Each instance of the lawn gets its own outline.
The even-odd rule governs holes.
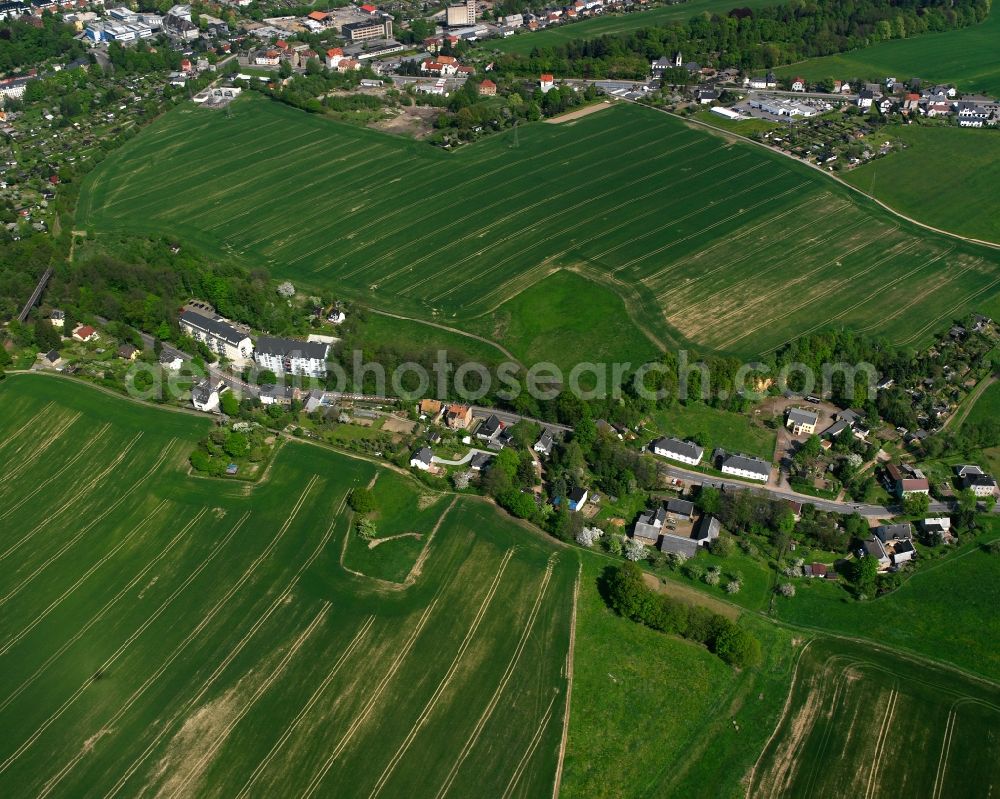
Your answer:
[[[1000,204],[995,187],[1000,184],[1000,138],[995,131],[944,126],[911,125],[890,128],[892,137],[905,143],[907,148],[859,167],[845,174],[844,179],[903,213],[929,225],[979,239],[1000,243]]]
[[[988,520],[989,532],[981,534],[979,542],[963,543],[961,550],[931,563],[926,563],[896,591],[875,600],[862,603],[854,601],[840,585],[823,581],[803,580],[796,582],[797,593],[794,598],[777,600],[775,604],[778,619],[811,628],[859,636],[949,663],[1000,681],[1000,652],[995,644],[1000,637],[1000,620],[994,610],[1000,605],[1000,558],[984,553],[978,544],[1000,535],[1000,520]]]
[[[0,795],[9,796],[169,794],[175,796],[444,796],[551,795],[566,700],[566,661],[577,559],[473,498],[442,498],[428,506],[423,488],[374,464],[294,441],[281,448],[266,479],[254,486],[188,476],[185,457],[211,424],[203,417],[140,406],[65,379],[25,374],[0,384],[0,589]],[[375,476],[383,532],[430,525],[413,578],[405,589],[348,572],[339,563],[350,521],[344,503],[352,487],[370,484]]]
[[[859,642],[822,638],[810,642],[798,661],[788,707],[775,734],[758,762],[748,796],[829,797],[925,796],[938,797],[979,797],[992,795],[1000,781],[1000,741],[995,734],[1000,721],[1000,688],[919,663]]]
[[[464,329],[486,327],[495,312],[557,271],[571,270],[619,294],[630,319],[665,345],[687,345],[747,355],[768,351],[807,331],[838,325],[883,336],[896,345],[917,344],[951,320],[998,294],[1000,253],[927,233],[890,217],[802,165],[747,143],[727,141],[650,109],[625,104],[561,125],[531,124],[520,129],[516,154],[512,134],[500,134],[454,153],[309,115],[257,96],[232,103],[230,115],[190,106],[179,107],[148,127],[87,176],[79,205],[78,225],[93,230],[151,233],[167,229],[210,255],[230,255],[292,281],[302,290],[322,286],[379,308]],[[518,321],[517,335],[503,339],[508,348],[553,360],[581,351],[579,324],[544,318]],[[604,356],[625,362],[650,350],[616,307],[600,299],[596,313],[585,309],[594,292],[582,289],[572,315],[617,335],[601,347]],[[556,316],[565,294],[524,299],[525,312]]]
[[[774,454],[776,433],[756,422],[747,415],[717,409],[700,402],[692,402],[685,405],[678,404],[671,408],[658,411],[654,414],[646,428],[651,437],[668,436],[697,441],[709,454],[715,447],[721,447],[730,452],[739,452],[771,460]]]
[[[600,36],[627,33],[643,28],[653,27],[676,21],[684,21],[703,13],[713,13],[724,14],[734,8],[753,8],[766,5],[768,0],[749,0],[749,2],[737,3],[732,0],[687,0],[683,2],[658,6],[649,10],[610,14],[577,22],[553,26],[537,32],[525,31],[502,40],[489,40],[482,43],[482,48],[501,52],[528,55],[536,48],[552,47],[574,40],[596,38]]]
[[[996,419],[1000,414],[1000,381],[988,386],[978,398],[968,413],[963,423],[973,424]]]
[[[881,79],[889,75],[901,80],[919,76],[925,83],[951,82],[964,92],[984,93],[994,96],[1000,95],[1000,48],[996,47],[1000,33],[1000,15],[992,12],[985,22],[973,27],[888,41],[848,53],[812,59],[775,70],[780,76],[800,75],[811,81],[827,78],[854,80],[858,78]]]

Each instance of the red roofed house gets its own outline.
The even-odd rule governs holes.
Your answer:
[[[339,47],[331,48],[326,51],[326,64],[327,68],[331,69],[335,68],[339,65],[340,61],[344,59],[344,54],[343,49]]]
[[[337,65],[337,71],[341,73],[351,71],[355,71],[361,69],[361,64],[358,60],[350,58],[342,58]]]
[[[86,325],[81,325],[74,330],[72,336],[76,341],[85,342],[94,341],[98,339],[99,335],[93,327]]]
[[[805,80],[800,77],[795,77],[791,84],[791,90],[798,92],[805,92]]]
[[[190,73],[193,68],[192,62],[187,58],[181,60],[180,67],[182,71]]]
[[[920,95],[915,93],[909,93],[905,96],[902,113],[907,114],[913,111],[917,111],[919,108]]]
[[[55,185],[59,184],[59,179],[58,175],[52,175],[49,179],[50,184]]]
[[[289,46],[286,41],[282,40],[278,40],[275,44],[276,47],[281,50],[287,50]]]
[[[376,6],[370,4],[366,4],[361,6],[361,10],[373,16],[378,10]]]
[[[905,475],[898,465],[890,462],[886,467],[886,473],[896,495],[901,498],[914,493],[929,494],[929,482],[923,474],[916,470],[910,470],[910,476]]]
[[[457,73],[461,75],[472,76],[475,72],[475,68],[470,66],[457,66]]]
[[[540,77],[540,87],[543,92],[547,92],[554,87],[554,79],[553,75],[549,74],[542,74]]]
[[[442,55],[437,58],[437,61],[443,64],[455,65],[457,66],[458,62],[457,58],[452,56]]]
[[[479,95],[484,96],[495,96],[497,92],[497,85],[492,81],[488,79],[481,82],[478,88]]]
[[[318,22],[322,22],[326,20],[328,15],[324,12],[318,11],[314,11],[307,14],[308,18],[314,21]]]

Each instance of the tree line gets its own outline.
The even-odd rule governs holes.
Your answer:
[[[649,74],[649,61],[680,51],[687,60],[719,68],[736,68],[743,71],[760,70],[809,58],[854,50],[885,40],[965,27],[985,20],[989,13],[991,0],[902,0],[890,3],[885,0],[821,0],[811,3],[794,1],[757,8],[734,8],[726,15],[703,13],[686,21],[642,28],[631,33],[576,40],[546,48],[536,48],[527,56],[506,53],[498,59],[496,68],[521,74],[546,72],[592,78],[640,78]]]

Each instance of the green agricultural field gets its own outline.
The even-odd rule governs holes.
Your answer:
[[[813,580],[798,580],[796,597],[775,600],[776,616],[783,621],[812,629],[856,635],[952,664],[1000,682],[1000,652],[995,644],[1000,637],[1000,620],[994,610],[1000,603],[1000,558],[983,551],[980,545],[1000,535],[1000,520],[985,520],[989,530],[938,562],[926,563],[896,591],[872,601],[858,602],[850,599],[843,588],[835,583]]]
[[[653,27],[676,21],[685,21],[702,13],[725,14],[734,8],[765,6],[769,0],[750,0],[740,3],[733,0],[687,0],[684,2],[659,6],[649,10],[608,15],[555,26],[534,33],[526,31],[503,40],[490,40],[482,43],[483,49],[527,55],[534,49],[554,46],[575,40],[596,38],[600,36],[628,33],[643,28]]]
[[[907,144],[907,149],[863,165],[844,174],[845,180],[899,211],[928,225],[982,240],[1000,243],[1000,201],[994,188],[1000,184],[1000,137],[992,130],[960,128],[956,126],[911,126],[891,128],[891,137]],[[948,180],[939,179],[946,173]]]
[[[0,795],[7,796],[381,796],[550,796],[555,778],[567,699],[566,662],[578,559],[574,551],[555,547],[474,498],[436,497],[377,465],[296,441],[280,449],[266,479],[256,486],[194,477],[186,472],[186,455],[209,427],[208,419],[136,405],[62,378],[11,376],[0,385],[0,684]],[[419,532],[423,536],[404,588],[365,574],[394,564],[355,562],[354,575],[341,565],[345,536],[352,535],[345,500],[350,489],[376,479],[377,518],[385,531]]]
[[[900,796],[975,797],[992,796],[1000,785],[1000,741],[996,733],[1000,720],[1000,687],[900,657],[871,645],[839,639],[820,639],[810,642],[798,660],[788,705],[774,736],[758,762],[747,795],[795,797],[881,797]]]
[[[976,423],[996,419],[1000,414],[1000,383],[991,383],[977,399],[965,418],[963,423]]]
[[[951,82],[965,92],[982,92],[995,96],[1000,95],[1000,49],[996,46],[1000,33],[1000,15],[994,12],[981,24],[963,29],[888,41],[849,53],[812,59],[775,70],[781,76],[801,75],[809,80],[895,77],[900,80],[915,77],[931,83]]]
[[[210,253],[234,255],[305,288],[321,285],[378,307],[463,328],[488,326],[496,310],[558,270],[573,270],[620,295],[630,317],[665,346],[686,344],[744,355],[764,353],[805,332],[836,325],[881,335],[897,345],[920,343],[953,318],[985,303],[1000,290],[1000,253],[923,231],[889,215],[805,166],[765,149],[706,132],[650,109],[624,104],[561,125],[528,125],[514,135],[502,133],[453,154],[418,143],[312,116],[257,96],[233,103],[231,116],[187,105],[170,112],[133,139],[87,176],[79,207],[79,226],[98,231],[171,232]],[[545,325],[529,320],[496,333],[497,342],[516,352],[541,353],[533,343]],[[556,328],[543,350],[549,361],[576,347],[577,330]],[[631,361],[637,333],[605,343],[604,354]]]

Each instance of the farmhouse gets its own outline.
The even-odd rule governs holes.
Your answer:
[[[889,543],[894,541],[911,540],[913,536],[912,524],[906,523],[899,523],[901,524],[883,525],[876,528],[874,534],[883,544]]]
[[[587,490],[579,487],[576,487],[569,492],[568,497],[568,507],[570,511],[578,511],[582,509],[586,503],[588,498],[588,494]]]
[[[688,521],[692,521],[695,513],[695,507],[693,503],[687,500],[679,499],[670,499],[666,502],[665,506],[668,513],[682,518]]]
[[[721,524],[717,517],[706,514],[699,521],[692,534],[692,539],[696,541],[699,546],[707,546],[712,541],[718,538],[721,530]]]
[[[888,569],[891,563],[884,546],[878,538],[873,536],[870,540],[864,541],[857,552],[858,557],[872,556],[878,561],[878,565],[880,572]]]
[[[424,447],[414,453],[410,460],[410,466],[425,471],[429,470],[432,462],[433,453],[429,447]]]
[[[961,484],[962,489],[970,489],[974,495],[981,498],[995,495],[997,491],[997,482],[991,475],[985,473],[979,466],[968,464],[954,467]]]
[[[537,454],[548,456],[551,452],[553,447],[554,441],[552,434],[548,430],[544,430],[538,440],[534,444],[533,449]]]
[[[252,358],[253,346],[250,338],[222,319],[203,315],[191,310],[186,310],[179,316],[179,324],[184,333],[205,344],[214,352],[241,367]]]
[[[892,557],[893,564],[897,566],[901,564],[912,560],[916,554],[916,550],[911,540],[899,541],[893,548]]]
[[[640,514],[633,528],[633,538],[648,545],[656,545],[662,532],[663,525],[666,519],[666,510],[662,504],[654,510],[648,510]]]
[[[694,443],[670,438],[662,438],[653,442],[652,449],[653,453],[665,458],[690,465],[697,465],[702,459],[704,452],[704,448]]]
[[[886,467],[886,475],[891,488],[898,497],[903,497],[910,494],[929,494],[929,482],[921,471],[907,467],[906,474],[896,463],[889,463]]]
[[[192,388],[191,397],[193,407],[199,411],[212,412],[216,410],[219,406],[219,392],[207,379],[199,383]]]
[[[721,462],[721,471],[725,474],[758,481],[765,482],[769,479],[771,464],[759,458],[733,454],[735,455],[724,455]]]
[[[183,364],[183,359],[178,355],[168,352],[164,349],[159,358],[159,362],[162,367],[170,371],[179,371]]]
[[[327,374],[326,361],[329,350],[329,344],[321,342],[313,342],[265,336],[261,336],[258,340],[254,353],[254,360],[260,368],[270,370],[279,375],[287,373],[323,379]]]
[[[786,427],[790,429],[794,435],[811,435],[815,433],[819,417],[817,413],[809,410],[797,408],[789,408],[786,420]]]
[[[456,404],[451,404],[448,408],[445,414],[445,422],[448,428],[453,429],[465,429],[471,424],[472,418],[472,411],[469,406]]]
[[[497,92],[497,86],[491,79],[485,79],[480,84],[478,88],[478,94],[481,96],[495,96]]]
[[[99,340],[100,336],[94,328],[88,325],[80,325],[72,332],[72,338],[80,342],[89,342]]]
[[[258,393],[261,404],[266,406],[271,405],[280,405],[289,406],[294,398],[295,391],[290,387],[277,384],[267,384],[259,387]]]

